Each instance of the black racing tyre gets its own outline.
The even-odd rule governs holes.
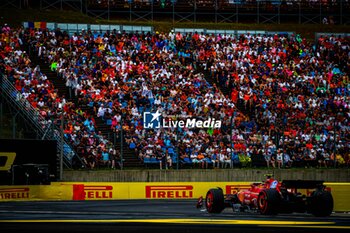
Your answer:
[[[330,192],[323,190],[319,191],[314,191],[311,195],[310,207],[310,211],[314,216],[319,217],[326,217],[331,215],[333,210],[334,204],[333,198]]]
[[[274,215],[278,213],[278,209],[281,202],[281,196],[279,192],[275,189],[264,189],[259,193],[258,200],[258,208],[261,214],[266,215]]]
[[[222,189],[211,189],[207,192],[206,197],[206,208],[209,214],[210,213],[220,213],[224,210],[225,206],[224,199],[224,195]]]

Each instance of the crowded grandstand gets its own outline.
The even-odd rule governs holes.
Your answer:
[[[29,102],[44,118],[43,127],[50,123],[59,125],[64,121],[64,136],[86,167],[92,169],[103,167],[114,168],[122,167],[124,162],[116,143],[96,126],[96,120],[102,120],[110,132],[125,143],[141,166],[153,164],[160,169],[174,168],[178,166],[204,169],[213,168],[218,169],[244,167],[292,168],[297,167],[348,167],[350,163],[349,112],[350,105],[349,59],[350,55],[349,38],[345,36],[324,35],[311,42],[296,34],[253,34],[247,33],[236,35],[225,33],[182,32],[173,30],[169,32],[130,32],[113,30],[99,31],[86,28],[73,33],[57,29],[14,27],[6,24],[1,26],[0,49],[0,71],[14,86],[20,94],[13,96]],[[149,129],[145,127],[144,114],[150,112],[160,112],[168,121],[189,118],[204,120],[209,117],[221,121],[221,127],[196,128],[176,127]],[[68,96],[62,95],[44,71],[49,69],[57,74],[57,79],[62,80],[70,91]],[[242,3],[247,4],[251,1],[231,1],[231,4]],[[312,4],[319,1],[306,1]],[[285,1],[287,5],[294,1]]]

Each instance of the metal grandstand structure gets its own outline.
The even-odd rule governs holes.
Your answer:
[[[41,10],[51,9],[60,10],[66,9],[83,12],[83,5],[86,0],[34,0],[8,0],[4,1],[0,1],[0,8],[16,8],[20,9],[31,8],[38,8]]]
[[[0,8],[12,7],[21,8],[29,7],[44,10],[71,10],[80,12],[93,17],[110,20],[111,19],[121,19],[130,21],[144,21],[151,22],[154,20],[168,20],[173,23],[185,21],[190,22],[204,21],[217,23],[222,22],[243,23],[241,22],[258,23],[286,23],[313,24],[326,23],[324,19],[331,24],[350,24],[350,0],[41,0],[37,1],[25,0],[8,0],[0,4]]]
[[[54,9],[59,10],[68,9],[82,12],[83,14],[83,5],[84,1],[82,0],[53,0],[55,1],[49,0],[40,0],[40,8],[41,10],[50,9]]]
[[[346,0],[333,0],[325,2],[321,0],[317,1],[299,0],[88,0],[86,3],[86,13],[93,16],[104,14],[108,19],[116,17],[115,15],[121,16],[130,21],[136,21],[140,20],[153,21],[154,19],[171,18],[173,23],[182,21],[195,22],[199,21],[222,22],[237,22],[272,23],[290,22],[302,24],[305,23],[322,23],[324,18],[329,18],[336,23],[342,24],[349,23],[350,15],[349,16],[350,2]]]
[[[11,112],[13,122],[17,121],[17,118],[22,118],[24,121],[26,126],[30,127],[36,139],[47,140],[57,140],[57,156],[62,158],[64,166],[70,168],[72,167],[72,158],[77,155],[63,136],[62,138],[61,131],[56,125],[51,122],[47,121],[22,95],[13,85],[7,78],[7,77],[0,72],[0,107],[1,129],[2,127],[2,114],[3,105],[7,105]],[[16,122],[13,125],[13,138],[15,138],[15,132]]]

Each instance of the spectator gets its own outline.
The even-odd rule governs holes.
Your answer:
[[[279,149],[276,157],[277,165],[278,169],[282,169],[281,168],[283,165],[283,154],[282,149]]]

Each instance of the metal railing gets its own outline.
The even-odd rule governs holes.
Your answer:
[[[321,36],[326,37],[332,37],[339,38],[337,37],[344,38],[350,37],[350,33],[338,33],[322,32],[316,32],[315,35],[315,41],[317,41]]]
[[[62,140],[60,133],[60,129],[55,125],[51,123],[42,116],[29,102],[19,91],[17,91],[13,84],[12,84],[4,74],[0,74],[1,78],[0,87],[1,91],[0,93],[6,100],[10,102],[12,107],[18,111],[29,122],[32,127],[36,130],[38,138],[57,141],[57,151],[59,155],[63,149],[63,163],[65,167],[72,168],[72,159],[76,154],[65,139]]]
[[[196,28],[173,28],[174,32],[177,33],[177,32],[184,33],[193,33],[197,32],[199,34],[203,33],[204,34],[212,34],[217,35],[219,34],[224,35],[224,34],[233,36],[237,38],[242,35],[248,34],[253,35],[259,35],[257,34],[263,35],[272,36],[276,34],[279,35],[283,35],[287,37],[291,36],[292,35],[296,35],[296,32],[292,31],[275,31],[255,30],[234,30],[216,29]]]
[[[118,25],[112,24],[114,25],[102,24],[86,24],[66,23],[46,22],[46,28],[50,30],[55,30],[59,28],[61,31],[65,31],[71,35],[75,33],[80,33],[84,30],[86,31],[90,30],[93,32],[95,32],[103,34],[107,32],[108,31],[112,32],[115,31],[121,33],[119,32],[124,32],[128,33],[137,31],[141,33],[142,32],[146,33],[151,32],[153,32],[153,26],[149,26],[143,25],[145,26],[125,25]],[[22,24],[24,28],[33,27],[35,27],[35,24],[31,22],[23,22]]]

